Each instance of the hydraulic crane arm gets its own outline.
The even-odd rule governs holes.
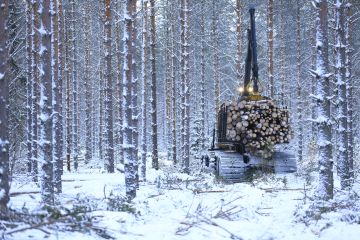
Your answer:
[[[252,7],[249,9],[250,17],[250,29],[248,29],[248,51],[245,64],[245,71],[243,92],[243,96],[249,96],[250,91],[249,90],[249,85],[252,79],[253,87],[252,85],[252,90],[254,93],[258,93],[259,89],[258,84],[258,73],[257,52],[256,36],[255,23],[255,9],[256,8]],[[252,72],[252,77],[251,74],[251,70]]]

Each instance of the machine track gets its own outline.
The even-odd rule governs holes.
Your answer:
[[[212,168],[215,172],[216,176],[225,181],[236,182],[246,181],[250,179],[250,178],[256,170],[265,170],[270,172],[279,173],[285,173],[296,172],[296,161],[295,156],[286,152],[275,152],[271,160],[267,160],[254,156],[249,156],[247,157],[237,152],[233,151],[215,150],[210,151],[209,162],[208,166]]]

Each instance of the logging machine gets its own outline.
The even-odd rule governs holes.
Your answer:
[[[292,135],[289,123],[288,112],[286,108],[281,108],[277,107],[273,100],[260,94],[262,86],[258,78],[258,69],[255,24],[255,8],[250,6],[250,29],[248,29],[248,50],[245,65],[245,74],[243,86],[239,88],[240,95],[236,101],[222,103],[218,112],[217,121],[217,129],[214,129],[212,143],[208,153],[202,157],[205,166],[211,168],[219,178],[226,180],[237,181],[241,181],[256,170],[262,171],[266,169],[276,173],[281,172],[292,172],[296,171],[296,161],[294,156],[286,151],[275,151],[275,145],[288,143]]]

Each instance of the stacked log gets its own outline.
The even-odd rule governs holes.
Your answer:
[[[288,143],[291,138],[291,130],[289,124],[288,110],[276,107],[275,103],[271,100],[267,100],[251,101],[245,101],[245,100],[226,103],[227,118],[226,133],[226,137],[228,141],[236,141],[241,142],[245,145],[247,149],[254,151],[266,152],[266,149],[276,144],[283,143]]]

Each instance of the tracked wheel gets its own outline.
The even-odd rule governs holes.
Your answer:
[[[249,177],[253,175],[254,171],[260,170],[264,170],[269,171],[276,173],[288,173],[296,171],[296,161],[294,155],[286,152],[275,152],[272,159],[264,159],[251,155],[243,154],[233,151],[228,151],[219,150],[215,151],[210,151],[208,156],[204,160],[205,163],[210,163],[206,166],[215,174],[216,177],[225,181],[234,182],[245,181],[249,181]]]

